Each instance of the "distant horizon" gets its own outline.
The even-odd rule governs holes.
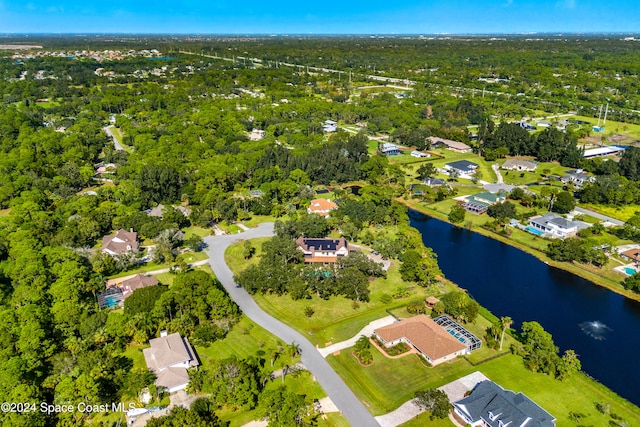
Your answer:
[[[513,36],[605,36],[640,35],[640,30],[636,31],[610,31],[588,32],[562,32],[558,31],[542,32],[507,32],[449,33],[445,32],[439,33],[328,33],[258,33],[235,32],[220,33],[156,32],[0,32],[0,37],[59,36],[205,36],[264,37],[375,37],[460,37]]]
[[[257,35],[401,35],[542,34],[633,33],[640,32],[640,3],[636,0],[617,0],[613,6],[597,0],[481,0],[473,2],[466,0],[403,0],[392,2],[377,0],[354,0],[347,2],[301,3],[290,0],[275,0],[267,4],[254,0],[235,2],[228,0],[112,0],[108,2],[92,0],[28,0],[0,0],[0,31],[11,34],[179,34],[229,35],[234,34]]]

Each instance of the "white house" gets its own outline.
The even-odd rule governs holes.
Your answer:
[[[337,122],[335,121],[329,120],[325,120],[324,124],[323,125],[323,131],[326,132],[336,132],[337,128]]]
[[[431,156],[429,153],[421,152],[423,151],[413,150],[410,154],[411,156],[419,158],[427,158]]]
[[[513,159],[507,159],[500,168],[507,170],[528,171],[534,171],[537,167],[537,162],[533,161]]]
[[[267,133],[263,130],[256,129],[254,128],[249,136],[249,139],[252,141],[256,141],[260,140],[264,138],[266,134]]]
[[[189,382],[189,377],[187,369],[199,365],[199,363],[192,348],[187,339],[182,337],[179,333],[175,333],[167,335],[166,331],[162,331],[160,337],[149,340],[150,348],[144,349],[143,353],[147,367],[155,373],[157,377],[155,381],[156,386],[166,389],[171,393],[186,388]]]
[[[379,151],[383,154],[389,156],[393,156],[398,155],[402,152],[401,151],[399,146],[391,143],[384,143],[379,147]]]
[[[572,221],[570,221],[554,213],[549,213],[543,215],[530,218],[529,222],[529,226],[536,230],[550,235],[553,237],[557,237],[564,238],[574,236],[578,230],[578,224]]]

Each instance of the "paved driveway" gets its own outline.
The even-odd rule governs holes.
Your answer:
[[[224,261],[224,254],[227,247],[240,240],[261,237],[268,237],[273,235],[273,223],[264,223],[259,226],[239,234],[205,237],[204,240],[208,246],[206,250],[209,256],[209,262],[217,278],[245,314],[256,323],[268,330],[286,343],[296,342],[301,348],[301,361],[316,378],[325,391],[340,410],[351,425],[360,427],[379,426],[378,422],[374,418],[310,342],[302,335],[288,326],[264,312],[244,289],[237,287],[231,271]]]

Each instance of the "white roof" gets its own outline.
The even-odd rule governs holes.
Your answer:
[[[625,147],[613,146],[598,147],[600,148],[589,149],[584,151],[584,157],[588,157],[605,155],[617,153],[625,150]]]

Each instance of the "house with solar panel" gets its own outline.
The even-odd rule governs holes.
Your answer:
[[[348,242],[343,238],[336,239],[326,238],[315,238],[299,237],[295,242],[297,246],[298,250],[302,251],[304,255],[304,264],[333,264],[337,262],[339,258],[349,255]]]
[[[516,393],[505,389],[490,380],[478,382],[470,394],[462,399],[452,403],[454,410],[454,418],[462,425],[469,425],[473,427],[523,427],[527,426],[546,427],[555,427],[555,418],[532,400],[522,393]]]

